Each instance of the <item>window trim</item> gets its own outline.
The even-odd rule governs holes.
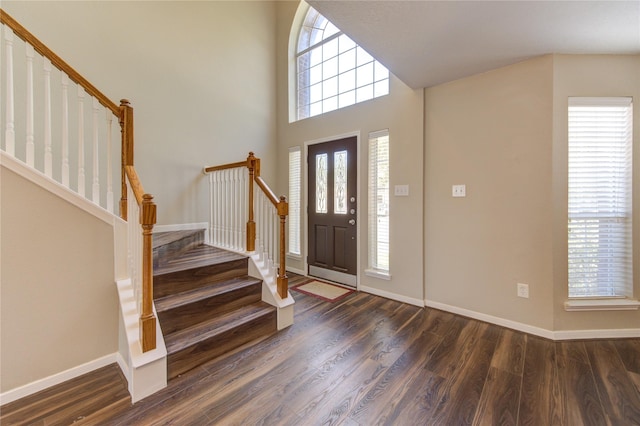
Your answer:
[[[389,129],[382,130],[369,133],[368,140],[368,152],[369,150],[368,169],[368,267],[365,271],[366,275],[373,277],[387,280],[391,279],[390,221],[388,221],[387,227],[388,243],[389,247],[387,248],[388,264],[387,270],[378,266],[376,257],[379,255],[378,236],[379,230],[376,224],[378,218],[376,198],[380,189],[373,181],[374,177],[380,171],[372,169],[379,166],[379,159],[377,155],[377,144],[380,143],[380,139],[386,137],[387,161],[387,168],[389,168],[390,156],[390,148]],[[390,218],[390,206],[391,198],[389,181],[386,189],[387,191],[386,197],[388,201],[388,207],[387,218]],[[375,154],[372,148],[375,144],[376,149]]]
[[[568,299],[564,304],[564,310],[569,311],[636,310],[640,308],[640,302],[633,298],[633,249],[629,260],[631,271],[631,283],[621,284],[615,287],[619,293],[611,296],[593,295],[580,296],[580,295],[569,296],[571,283],[567,280],[567,293]],[[601,97],[597,98],[581,97],[569,97],[567,111],[567,176],[569,180],[570,172],[571,148],[570,133],[570,111],[571,107],[588,106],[629,106],[631,118],[630,128],[633,129],[633,103],[631,97]],[[631,205],[629,238],[633,239],[633,207],[631,199],[634,191],[632,175],[628,181],[631,186],[627,191],[631,192],[626,196]],[[570,197],[570,182],[568,179],[567,193],[567,207],[569,210]],[[567,232],[567,260],[569,261],[570,249],[569,232]],[[567,209],[567,231],[569,231],[571,217],[571,213]],[[604,215],[595,212],[592,217],[596,218]],[[631,150],[633,150],[633,135],[630,136]],[[628,166],[633,167],[632,153]]]

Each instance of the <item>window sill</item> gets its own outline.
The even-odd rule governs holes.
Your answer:
[[[575,300],[569,300],[564,303],[565,311],[609,311],[632,310],[638,310],[640,307],[640,301],[633,299],[621,299],[597,299]]]
[[[286,257],[289,258],[296,260],[301,260],[302,258],[302,256],[300,254],[288,253],[287,252]]]
[[[367,269],[364,271],[366,275],[372,277],[381,279],[386,280],[391,280],[391,274],[387,271],[383,271],[371,269]]]

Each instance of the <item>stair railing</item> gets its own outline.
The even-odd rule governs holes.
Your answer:
[[[285,256],[286,217],[288,216],[288,204],[284,195],[278,198],[260,176],[260,159],[250,152],[247,160],[223,165],[206,167],[203,172],[209,175],[210,199],[210,240],[214,246],[241,252],[257,253],[264,263],[277,277],[277,291],[280,297],[284,299],[288,297],[288,277],[286,273]]]
[[[1,117],[4,139],[2,148],[5,154],[22,162],[72,191],[114,214],[113,174],[120,168],[122,187],[122,196],[120,202],[120,215],[128,224],[129,245],[128,250],[129,272],[137,295],[140,319],[140,341],[144,352],[155,348],[155,319],[152,308],[153,286],[153,272],[151,240],[156,214],[156,207],[149,194],[145,194],[133,166],[133,109],[125,99],[118,106],[8,14],[0,8],[4,57],[0,59],[3,69],[5,88],[3,99],[5,114]],[[114,120],[121,125],[121,144],[113,143]],[[85,125],[86,115],[91,117],[90,125]],[[132,213],[134,220],[127,221],[128,213]],[[69,94],[75,84],[76,96]],[[13,61],[21,56],[25,61]],[[100,119],[101,109],[106,119]],[[85,193],[88,185],[92,194]],[[38,67],[42,72],[36,78]],[[92,162],[84,161],[88,155]],[[16,92],[26,95],[16,97]],[[73,113],[77,118],[71,123]],[[36,111],[42,111],[42,115],[36,115]]]

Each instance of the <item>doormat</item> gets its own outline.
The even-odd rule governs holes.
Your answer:
[[[312,281],[307,283],[298,285],[291,288],[291,289],[310,296],[316,297],[329,302],[334,302],[340,300],[354,292],[353,290],[330,284],[318,281]]]

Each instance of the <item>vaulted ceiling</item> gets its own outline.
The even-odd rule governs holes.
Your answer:
[[[428,87],[521,61],[535,56],[552,53],[577,54],[640,54],[640,0],[616,1],[577,0],[567,1],[453,1],[405,1],[397,0],[377,1],[307,0],[310,4],[375,57],[399,78],[412,88]]]

